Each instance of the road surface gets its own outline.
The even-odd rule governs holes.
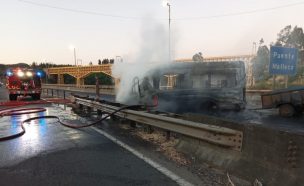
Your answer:
[[[0,142],[0,185],[94,185],[178,185],[174,181],[132,154],[128,151],[112,142],[107,138],[90,128],[81,129],[77,130],[64,127],[60,125],[54,120],[40,119],[42,120],[33,121],[26,125],[26,133],[22,136],[13,140]],[[14,116],[0,118],[0,136],[19,131],[19,122],[27,118],[42,115],[56,115],[67,120],[76,122],[79,118],[70,111],[61,106],[55,105],[34,105],[46,107],[47,111],[43,113]],[[6,90],[0,87],[0,100],[3,101],[7,100]]]

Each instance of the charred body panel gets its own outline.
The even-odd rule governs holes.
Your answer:
[[[157,95],[159,100],[157,109],[159,110],[171,112],[199,112],[203,110],[212,110],[216,109],[225,110],[240,110],[244,108],[246,103],[245,92],[245,85],[246,81],[245,76],[245,66],[243,62],[239,61],[233,62],[216,62],[206,63],[202,62],[196,63],[173,63],[153,69],[148,74],[139,87],[152,87],[147,90],[142,89],[140,90],[141,102],[150,102],[147,98],[151,98],[153,95]],[[150,86],[146,86],[149,82]]]

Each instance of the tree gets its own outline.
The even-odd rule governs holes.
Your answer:
[[[296,79],[303,74],[304,68],[303,70],[304,60],[304,36],[303,29],[300,27],[295,26],[292,30],[292,25],[289,25],[282,29],[278,35],[278,36],[277,40],[275,44],[276,46],[291,47],[298,48],[299,50],[298,58],[299,60],[297,71],[297,75],[291,78],[290,79],[290,80],[294,80]]]
[[[98,63],[99,66],[100,64],[101,66],[102,62],[99,58]]]
[[[259,42],[259,46],[260,46],[264,43],[264,39],[262,37]]]
[[[293,47],[300,49],[304,49],[304,36],[303,29],[300,27],[295,26],[292,30],[292,25],[288,25],[278,33],[278,36],[277,40],[275,44],[276,46]]]
[[[290,45],[299,49],[304,49],[304,36],[303,29],[299,27],[295,26],[293,30],[290,34],[288,41],[288,42]]]
[[[36,68],[37,64],[36,62],[33,62],[31,66],[32,68]]]
[[[257,53],[257,55],[253,60],[253,75],[256,80],[258,80],[267,79],[269,75],[268,72],[269,65],[270,61],[270,56],[269,58],[270,52],[267,46],[265,45],[262,46],[259,46]]]
[[[109,64],[109,59],[103,59],[102,62],[102,64]]]
[[[286,46],[288,39],[290,35],[291,29],[291,25],[288,25],[280,31],[277,35],[278,36],[277,40],[275,44],[277,46]]]

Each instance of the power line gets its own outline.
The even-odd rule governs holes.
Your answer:
[[[299,1],[301,2],[292,3],[268,8],[258,9],[246,11],[238,12],[223,14],[207,16],[194,17],[174,18],[170,19],[173,20],[180,21],[189,20],[194,20],[211,19],[216,18],[229,17],[243,15],[255,14],[256,13],[265,12],[274,10],[286,8],[304,4],[304,1]],[[132,20],[138,19],[142,19],[142,17],[123,16],[121,15],[108,14],[99,12],[88,11],[84,10],[75,9],[60,7],[36,2],[25,0],[18,0],[21,2],[34,5],[37,6],[55,9],[72,12],[77,13],[87,14],[107,17],[125,19],[134,19]],[[168,20],[165,18],[163,18],[159,20]]]
[[[21,2],[38,6],[43,7],[55,9],[66,11],[77,13],[88,14],[92,15],[96,15],[100,16],[116,18],[131,19],[141,19],[138,17],[122,16],[118,15],[108,14],[97,12],[88,11],[75,9],[61,7],[49,5],[47,4],[39,3],[31,1],[23,0],[18,0]]]
[[[280,9],[291,7],[299,5],[303,5],[304,3],[304,1],[302,1],[300,2],[292,3],[278,6],[274,7],[259,9],[252,10],[239,12],[223,14],[209,16],[195,17],[193,17],[177,18],[174,20],[191,20],[208,19],[217,18],[226,17],[230,17],[234,16],[245,15],[257,13],[270,11]]]

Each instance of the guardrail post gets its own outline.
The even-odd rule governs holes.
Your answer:
[[[51,91],[52,89],[51,94],[53,98],[54,96],[54,92],[52,88]]]
[[[92,110],[92,108],[91,107],[87,107],[87,112],[89,116],[91,116]]]
[[[166,140],[170,140],[170,131],[166,131]]]
[[[136,122],[131,120],[128,122],[130,123],[130,127],[135,128],[136,128]]]
[[[80,112],[83,111],[84,106],[81,104],[79,104],[79,108]]]
[[[150,125],[146,125],[145,127],[144,125],[144,131],[148,133],[148,134],[152,134],[154,130],[153,129]]]
[[[65,90],[63,90],[63,99],[66,99]]]

